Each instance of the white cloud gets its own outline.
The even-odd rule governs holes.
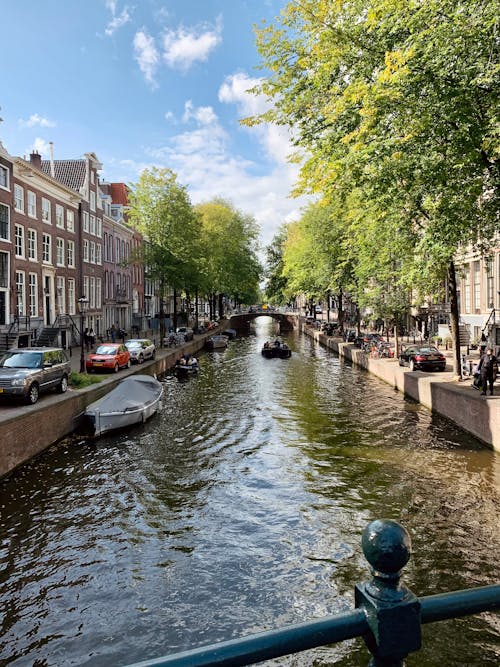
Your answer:
[[[128,11],[128,7],[126,5],[119,16],[116,14],[117,8],[117,4],[116,0],[106,0],[105,4],[107,9],[111,12],[112,16],[111,20],[108,24],[105,29],[105,34],[108,36],[112,36],[117,29],[131,21],[131,17]]]
[[[211,106],[194,108],[191,99],[185,103],[185,110],[182,119],[185,123],[192,119],[196,120],[201,125],[207,125],[214,124],[218,120],[216,114]]]
[[[38,152],[41,156],[50,157],[50,143],[41,138],[37,137],[30,148],[26,152],[28,155],[32,152]]]
[[[40,116],[40,115],[36,113],[32,114],[28,120],[19,119],[18,123],[22,127],[30,128],[35,126],[46,127],[55,127],[56,123],[45,118]]]
[[[167,31],[163,37],[163,58],[166,64],[173,69],[178,69],[184,72],[188,70],[195,62],[203,62],[207,60],[209,55],[221,41],[222,26],[219,19],[214,27],[207,27],[186,29],[181,27],[175,31]]]
[[[241,118],[261,114],[268,110],[270,105],[265,96],[252,94],[248,91],[257,85],[261,80],[247,76],[244,72],[227,76],[219,90],[219,101],[236,104],[238,113]],[[249,129],[255,135],[265,151],[268,159],[283,164],[287,163],[289,155],[294,151],[291,141],[291,134],[287,128],[271,124],[263,123]]]
[[[144,30],[140,30],[135,34],[133,43],[136,60],[148,83],[155,88],[157,87],[154,77],[159,60],[159,55],[155,45],[155,40]]]
[[[172,111],[166,111],[164,115],[165,120],[169,122],[173,122],[176,120]]]

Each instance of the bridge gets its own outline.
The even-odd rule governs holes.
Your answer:
[[[257,310],[253,310],[241,313],[231,315],[229,322],[229,327],[234,329],[239,332],[244,333],[248,333],[252,322],[258,317],[264,316],[273,318],[279,325],[280,333],[288,332],[298,328],[298,315],[291,312],[285,313],[267,309],[263,309]]]

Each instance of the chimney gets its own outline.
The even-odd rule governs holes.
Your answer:
[[[54,156],[53,146],[53,142],[51,141],[49,142],[50,150],[50,171],[52,178],[55,178]]]
[[[39,151],[33,151],[30,155],[30,164],[36,168],[41,170],[41,164],[42,160],[41,159],[41,155],[37,152]]]

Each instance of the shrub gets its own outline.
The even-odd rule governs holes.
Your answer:
[[[93,375],[89,375],[85,373],[71,372],[69,379],[69,383],[71,387],[78,389],[84,388],[93,384],[99,383],[103,378]]]

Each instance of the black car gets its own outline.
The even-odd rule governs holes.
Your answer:
[[[432,371],[430,370],[444,371],[446,364],[446,357],[441,353],[437,347],[430,345],[411,345],[401,351],[399,358],[399,365],[402,366],[408,365],[411,371],[417,370],[421,370]]]

